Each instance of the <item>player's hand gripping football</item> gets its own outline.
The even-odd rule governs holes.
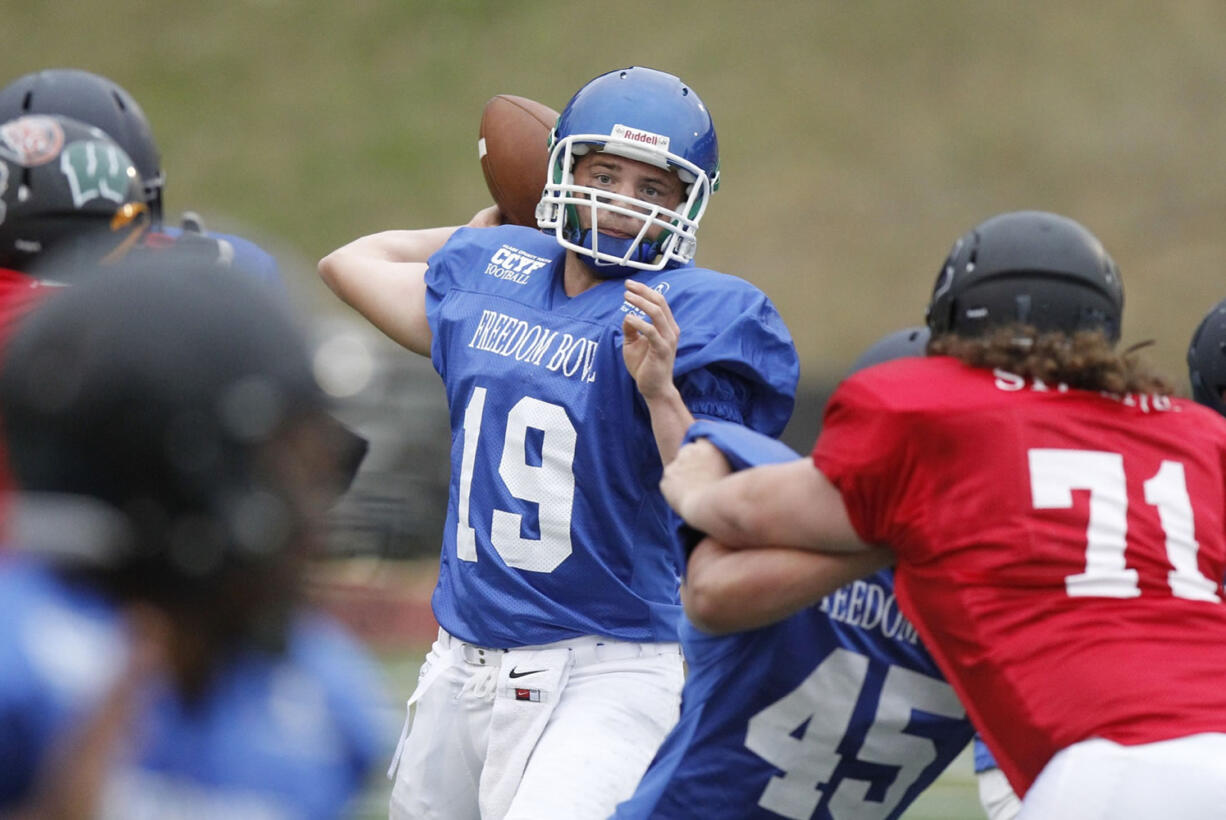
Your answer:
[[[478,211],[470,220],[467,224],[468,227],[495,227],[505,224],[503,215],[499,205],[495,204],[486,207]]]
[[[626,279],[625,301],[641,311],[647,318],[629,311],[623,321],[623,356],[626,367],[644,398],[649,402],[678,392],[673,380],[675,357],[680,335],[680,329],[663,294],[633,279]]]

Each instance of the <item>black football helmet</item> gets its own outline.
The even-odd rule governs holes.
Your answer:
[[[1000,214],[984,221],[956,241],[938,275],[927,313],[927,324],[934,335],[953,332],[963,336],[975,336],[995,327],[1015,322],[1033,325],[1041,331],[1073,332],[1101,328],[1113,343],[1119,339],[1123,304],[1122,283],[1116,265],[1095,236],[1077,222],[1056,214],[1039,211],[1019,211]]]
[[[929,328],[922,326],[915,326],[896,331],[886,335],[875,342],[861,354],[848,371],[848,376],[872,366],[896,359],[910,357],[921,357],[926,355],[926,347],[931,335]]]
[[[72,270],[116,261],[138,242],[150,223],[139,173],[130,157],[102,130],[65,117],[32,115],[0,123],[0,266],[48,279],[70,280]]]
[[[159,150],[154,140],[149,122],[140,106],[127,91],[108,78],[83,70],[67,68],[53,68],[27,74],[15,80],[0,91],[0,122],[31,114],[59,115],[72,118],[103,130],[129,155],[138,170],[143,183],[144,197],[155,224],[161,224],[164,177]]]
[[[1202,320],[1193,335],[1187,354],[1187,360],[1193,397],[1196,401],[1226,416],[1226,402],[1222,396],[1226,388],[1226,299],[1214,306]]]
[[[312,500],[303,483],[330,483],[335,472],[327,462],[331,427],[320,426],[327,400],[315,381],[308,349],[297,318],[268,289],[243,274],[216,270],[172,249],[106,268],[106,275],[84,277],[26,317],[8,342],[0,371],[0,405],[7,458],[19,490],[7,523],[14,543],[71,571],[88,572],[121,600],[131,597],[169,607],[209,613],[208,629],[275,649],[281,645],[294,592],[294,557],[317,545]],[[309,439],[284,433],[314,430]]]

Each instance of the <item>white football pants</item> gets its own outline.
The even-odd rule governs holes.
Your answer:
[[[1019,820],[1155,820],[1162,817],[1183,820],[1213,820],[1222,818],[1226,809],[1226,734],[1207,733],[1147,744],[1126,746],[1102,739],[1086,740],[1063,749],[1050,760],[1023,799]]]
[[[991,768],[978,773],[977,780],[980,803],[989,820],[1016,820],[1021,808],[1021,802],[1013,790],[1003,772],[998,768]]]
[[[429,654],[410,704],[405,735],[393,766],[395,780],[390,803],[391,820],[603,820],[632,793],[662,741],[678,719],[683,670],[679,644],[637,644],[593,637],[507,651],[465,645],[442,630]]]

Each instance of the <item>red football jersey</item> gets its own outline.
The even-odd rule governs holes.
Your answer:
[[[0,343],[6,340],[17,320],[33,307],[34,302],[47,292],[47,288],[41,281],[21,272],[0,268]]]
[[[0,267],[0,358],[9,336],[14,330],[18,320],[34,307],[35,303],[52,289],[30,275]],[[5,494],[13,489],[4,453],[4,449],[0,441],[0,537],[3,533],[3,522],[6,504]]]
[[[1013,787],[1022,795],[1057,750],[1097,736],[1129,746],[1203,732],[1226,732],[1226,609],[1220,592],[1226,564],[1226,419],[1188,400],[1148,396],[1116,397],[1027,381],[1008,373],[970,368],[949,357],[902,359],[862,371],[841,384],[828,405],[813,461],[843,494],[851,521],[864,541],[894,548],[898,557],[895,586],[898,600],[949,679]]]

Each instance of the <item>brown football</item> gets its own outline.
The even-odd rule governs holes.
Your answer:
[[[478,145],[479,158],[487,186],[507,223],[536,227],[535,209],[545,186],[549,156],[548,141],[559,114],[547,106],[524,97],[502,94],[494,97],[486,103],[481,117]]]

